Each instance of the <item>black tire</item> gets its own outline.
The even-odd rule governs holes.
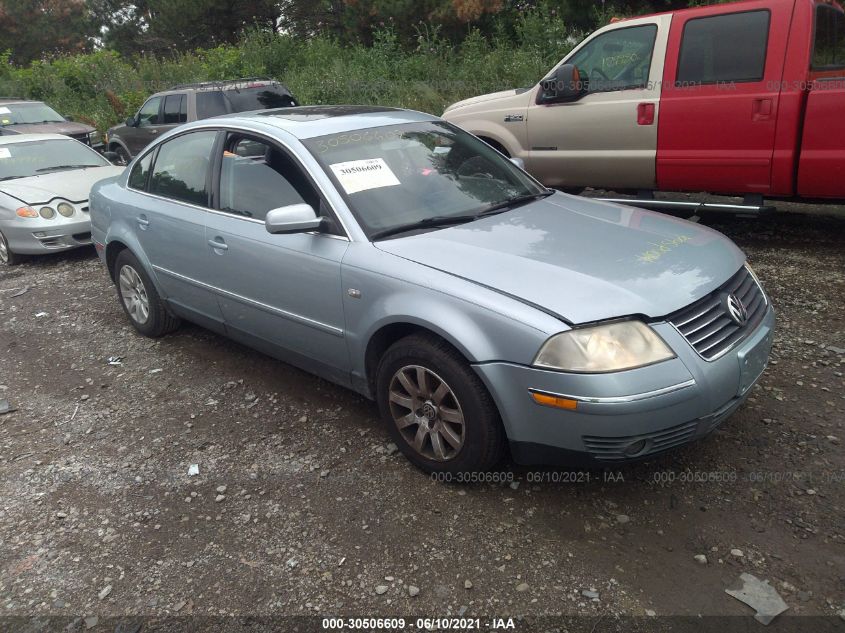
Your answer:
[[[119,301],[131,323],[140,334],[153,338],[160,337],[178,328],[180,323],[179,319],[170,314],[157,292],[155,287],[145,270],[136,257],[128,250],[123,250],[118,256],[115,263],[114,276]],[[125,296],[122,275],[126,275],[127,285],[131,285],[137,297],[145,297],[147,304],[146,316],[138,307],[133,308],[127,303],[132,301]],[[137,283],[128,284],[130,280]]]
[[[12,252],[8,245],[8,242],[2,232],[0,232],[0,265],[14,266],[20,264],[25,258],[25,256]]]
[[[131,162],[131,157],[127,151],[127,150],[118,144],[113,151],[118,155],[119,159],[117,165],[124,166]]]
[[[395,444],[412,463],[428,473],[469,473],[490,471],[502,458],[505,451],[505,434],[497,408],[485,386],[460,353],[448,343],[433,335],[415,334],[394,343],[386,352],[379,363],[376,380],[377,400],[381,415]],[[411,404],[399,404],[391,401],[391,384],[396,388],[400,383],[399,372],[404,369],[412,373],[422,368],[428,371],[426,380],[434,380],[434,385],[429,385],[429,393],[442,382],[450,393],[438,401],[436,392],[425,402],[429,412],[423,412],[422,399],[410,397],[411,390],[403,389]],[[441,418],[441,409],[443,417],[460,412],[463,422],[459,425],[448,424],[453,431],[451,437],[455,437],[454,429],[461,428],[463,441],[457,450],[447,442],[442,430],[430,432],[427,428],[442,429],[448,422]],[[433,436],[439,433],[441,446],[455,453],[447,458],[436,459]],[[422,451],[416,450],[406,435],[413,435],[416,440],[421,426],[428,435]],[[411,422],[401,432],[396,419],[407,410],[404,420],[412,418],[422,422]]]

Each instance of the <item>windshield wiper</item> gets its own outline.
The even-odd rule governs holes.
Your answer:
[[[25,176],[6,176],[4,177],[0,177],[0,181],[4,181],[14,179],[22,178]]]
[[[546,191],[536,194],[531,194],[520,196],[489,206],[479,213],[476,217],[482,217],[515,208],[517,206],[539,199],[545,198],[553,194],[553,191]]]
[[[396,226],[376,232],[371,235],[371,240],[375,240],[394,235],[419,229],[443,227],[470,222],[478,218],[477,214],[469,215],[447,216],[437,216],[422,219],[418,221]]]
[[[75,165],[63,165],[48,167],[40,168],[35,171],[38,173],[43,173],[53,171],[88,168],[95,167],[97,165],[85,164],[79,164]]]
[[[467,223],[491,215],[497,214],[534,200],[547,197],[553,194],[553,190],[540,193],[520,196],[490,206],[477,213],[454,216],[437,216],[390,228],[375,233],[370,237],[373,241],[382,238],[419,229],[436,228]]]

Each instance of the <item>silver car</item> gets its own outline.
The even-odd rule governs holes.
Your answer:
[[[375,399],[394,441],[411,461],[427,471],[466,473],[493,468],[509,449],[516,462],[600,466],[649,456],[707,435],[741,406],[766,366],[772,342],[774,311],[740,249],[716,231],[660,214],[578,198],[548,190],[481,140],[434,116],[390,108],[317,106],[242,114],[189,124],[161,138],[131,163],[124,175],[95,185],[91,200],[92,230],[98,251],[118,289],[119,300],[136,330],[148,336],[164,335],[186,318]]]
[[[78,141],[56,134],[21,134],[0,137],[0,264],[12,265],[20,262],[23,256],[66,250],[91,244],[88,197],[93,184],[100,179],[116,176],[122,172],[122,168],[116,167],[95,151]]]

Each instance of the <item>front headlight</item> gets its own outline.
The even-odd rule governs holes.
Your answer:
[[[588,373],[599,373],[626,370],[655,363],[673,358],[675,355],[662,339],[648,326],[640,321],[630,320],[584,328],[576,329],[553,336],[543,345],[534,362],[535,366],[565,371]]]
[[[71,217],[74,213],[74,207],[68,203],[64,202],[58,203],[57,209],[60,214],[65,217]]]
[[[98,143],[100,140],[100,136],[98,131],[94,130],[88,134],[89,143],[93,145],[94,144]]]

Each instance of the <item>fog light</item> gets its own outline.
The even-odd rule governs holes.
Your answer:
[[[55,211],[50,207],[45,206],[40,209],[39,213],[43,218],[48,219],[52,219],[55,215]]]
[[[628,457],[633,457],[642,453],[647,449],[648,445],[648,439],[643,439],[632,443],[628,445],[624,450],[624,454]]]
[[[58,212],[65,217],[71,217],[74,213],[74,207],[68,203],[62,202],[57,207]]]
[[[38,231],[40,232],[34,232],[33,235],[37,238],[42,238],[46,237],[46,233],[42,232]]]
[[[533,400],[538,404],[545,406],[567,410],[575,410],[578,404],[576,400],[569,399],[553,395],[535,392],[531,392]]]

